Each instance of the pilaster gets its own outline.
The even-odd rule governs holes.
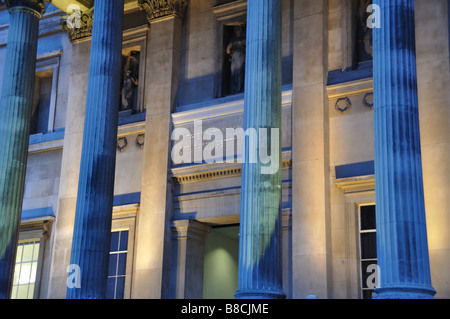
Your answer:
[[[292,180],[292,236],[293,298],[302,299],[312,295],[320,299],[330,298],[332,280],[331,276],[330,205],[330,190],[329,165],[330,161],[329,134],[329,108],[326,90],[326,80],[328,71],[327,58],[328,51],[327,24],[328,1],[320,0],[309,1],[294,1],[293,58],[293,79],[292,160],[293,173]]]
[[[0,103],[0,133],[2,137],[0,141],[0,242],[0,298],[9,298],[11,292],[22,208],[26,168],[28,153],[29,131],[33,96],[36,62],[39,21],[44,10],[43,0],[18,0],[16,1],[6,1],[10,14],[10,22],[5,64],[3,84]]]
[[[204,257],[205,237],[210,231],[210,227],[193,220],[178,220],[173,222],[172,226],[173,233],[174,247],[172,255],[172,265],[177,267],[172,271],[171,282],[171,291],[176,299],[202,299],[203,295],[203,269]]]
[[[169,293],[170,277],[170,262],[172,203],[172,182],[169,176],[171,135],[171,116],[174,106],[176,93],[178,88],[180,63],[180,53],[183,15],[181,11],[162,10],[164,3],[180,10],[185,10],[187,1],[156,1],[142,0],[138,3],[146,10],[151,27],[149,37],[146,81],[148,87],[145,99],[146,109],[146,122],[145,145],[150,146],[144,148],[144,160],[142,178],[140,215],[137,226],[135,275],[133,285],[132,298],[147,298],[152,299],[167,298]]]

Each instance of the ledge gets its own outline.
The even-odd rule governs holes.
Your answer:
[[[30,135],[29,140],[29,146],[28,153],[36,153],[41,152],[58,149],[62,149],[64,141],[65,129],[57,130],[56,131],[43,134],[43,133]]]
[[[365,79],[372,78],[373,76],[373,72],[372,63],[367,63],[366,65],[358,69],[354,70],[337,70],[329,71],[327,81],[327,85],[333,85],[338,84]]]
[[[195,121],[196,120],[202,120],[230,116],[244,113],[244,94],[242,93],[236,95],[205,101],[183,106],[178,106],[176,112],[172,114],[172,120],[174,125],[180,125]],[[292,107],[292,85],[285,85],[282,89],[282,107]]]
[[[367,191],[375,191],[375,175],[367,175],[365,176],[352,177],[348,178],[336,179],[335,182],[336,186],[341,189],[346,193],[360,192]]]

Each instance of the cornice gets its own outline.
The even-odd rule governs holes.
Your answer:
[[[140,8],[146,11],[149,23],[153,23],[157,21],[163,20],[170,17],[175,17],[183,21],[184,19],[186,9],[188,4],[188,0],[138,0],[138,4]]]
[[[204,164],[196,166],[185,168],[172,168],[171,173],[172,177],[177,183],[182,184],[199,182],[208,180],[219,179],[228,177],[232,177],[241,176],[242,171],[241,164],[227,164]],[[291,153],[287,154],[283,154],[282,165],[282,169],[290,169],[292,166],[292,160],[285,157]]]
[[[347,178],[339,179],[335,180],[335,185],[340,189],[344,191],[344,193],[349,193],[358,192],[371,191],[375,190],[375,179],[374,175],[366,175],[368,176],[363,176]]]

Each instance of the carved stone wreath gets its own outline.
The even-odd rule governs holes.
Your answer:
[[[363,99],[363,103],[366,108],[370,110],[372,110],[374,105],[373,98],[373,92],[370,92],[366,94]]]
[[[117,144],[117,148],[119,152],[124,152],[126,149],[128,145],[128,142],[126,137],[122,137],[118,139]]]
[[[344,98],[340,98],[336,101],[335,108],[336,110],[342,114],[349,112],[352,107],[352,105],[351,100],[347,97],[342,97]]]
[[[144,147],[145,135],[143,134],[139,134],[136,139],[136,144],[139,148],[143,149]]]

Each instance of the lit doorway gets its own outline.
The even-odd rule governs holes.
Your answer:
[[[203,299],[233,299],[238,286],[238,265],[239,243],[239,225],[232,225],[234,226],[218,227],[212,228],[212,230],[208,235],[205,240],[204,268],[203,281]]]

